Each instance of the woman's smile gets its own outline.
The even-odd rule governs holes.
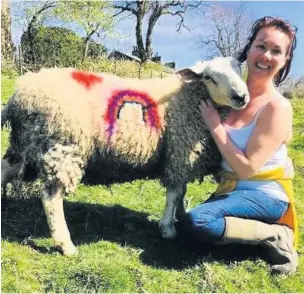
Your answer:
[[[257,68],[263,70],[267,70],[271,69],[271,66],[267,65],[264,64],[260,62],[256,62],[255,64]]]

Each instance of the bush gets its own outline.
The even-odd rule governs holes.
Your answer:
[[[304,86],[302,86],[297,88],[296,88],[293,93],[293,96],[299,98],[304,99]]]
[[[152,78],[162,78],[173,73],[165,67],[160,64],[154,63],[151,62],[141,66],[138,62],[132,61],[128,61],[108,59],[105,55],[96,59],[90,59],[90,58],[83,62],[77,62],[75,67],[81,70],[85,70],[95,72],[102,72],[114,74],[121,77],[134,77],[143,79]]]
[[[75,63],[82,59],[83,49],[84,51],[84,39],[77,35],[76,33],[69,29],[60,27],[40,27],[35,31],[34,38],[36,61],[36,65],[32,66],[32,54],[27,32],[24,33],[21,38],[21,44],[24,62],[27,68],[35,71],[42,67],[52,67],[56,66],[61,67],[68,67],[75,66]],[[101,44],[99,44],[92,40],[89,45],[88,56],[95,58],[107,52],[106,48]]]
[[[3,59],[2,61],[1,70],[1,74],[10,77],[16,77],[18,76],[18,72],[17,68],[13,62]]]

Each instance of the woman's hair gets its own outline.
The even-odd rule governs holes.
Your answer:
[[[244,48],[241,52],[238,58],[239,62],[244,62],[247,58],[247,54],[259,31],[264,28],[269,27],[275,27],[279,29],[283,32],[289,37],[290,41],[290,45],[287,51],[287,55],[289,55],[289,59],[286,62],[282,69],[281,68],[275,77],[274,82],[277,87],[281,82],[285,80],[285,79],[289,73],[291,67],[291,63],[293,58],[293,53],[297,43],[296,36],[297,28],[291,24],[287,21],[280,18],[266,16],[259,19],[253,23],[251,30],[251,34],[248,39],[248,42]]]

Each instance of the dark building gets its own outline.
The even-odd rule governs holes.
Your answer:
[[[140,58],[139,58],[136,56],[129,54],[123,53],[119,51],[113,50],[108,57],[109,59],[122,60],[127,60],[132,61],[141,62]]]

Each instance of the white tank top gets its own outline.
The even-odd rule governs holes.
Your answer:
[[[285,192],[281,185],[275,181],[263,181],[243,180],[239,180],[237,183],[236,190],[258,190],[266,193],[272,196],[284,201],[289,202],[288,197]],[[254,118],[250,124],[242,128],[238,128],[232,127],[224,123],[224,127],[226,131],[230,138],[236,146],[244,152],[246,148],[248,141],[256,125],[257,119],[260,113],[261,113],[265,106],[257,112]],[[280,167],[286,167],[290,162],[287,153],[287,148],[286,144],[282,144],[272,155],[268,160],[263,167],[260,168],[259,172]],[[221,167],[225,170],[232,172],[233,171],[226,160],[222,157]]]

